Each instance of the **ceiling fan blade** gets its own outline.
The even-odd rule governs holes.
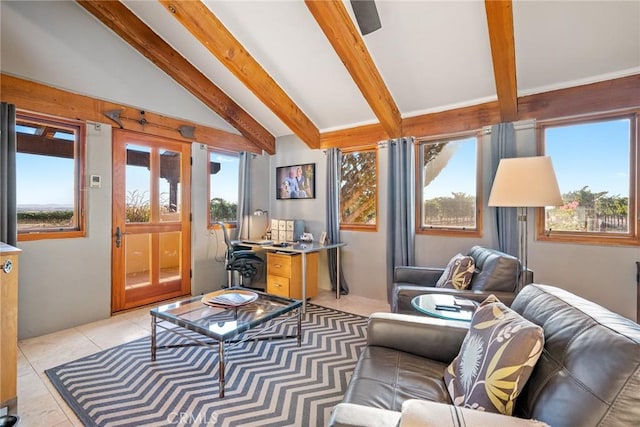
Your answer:
[[[363,36],[375,31],[381,28],[381,23],[374,0],[350,0],[351,5],[359,27],[360,31]]]

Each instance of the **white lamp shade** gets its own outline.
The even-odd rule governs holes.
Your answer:
[[[489,199],[488,205],[498,207],[534,207],[557,206],[564,205],[550,157],[546,156],[507,158],[500,160]]]

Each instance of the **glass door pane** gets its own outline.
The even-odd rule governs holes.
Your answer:
[[[150,165],[151,149],[148,147],[127,144],[126,153],[126,175],[125,179],[126,187],[126,223],[148,223],[151,218],[151,207],[150,203],[151,191],[151,172]]]
[[[136,289],[151,286],[151,234],[146,233],[144,234],[133,234],[125,236],[125,240],[124,244],[125,250],[125,272],[126,276],[125,287],[126,290]]]
[[[159,277],[161,283],[166,283],[171,281],[180,280],[181,276],[181,267],[182,263],[181,256],[181,232],[169,232],[167,233],[160,233],[159,237],[160,261],[160,273]]]
[[[180,202],[181,196],[180,176],[181,174],[181,157],[180,153],[168,150],[160,150],[160,161],[159,188],[160,196],[158,202],[159,202],[160,222],[171,221],[180,221],[181,204]]]

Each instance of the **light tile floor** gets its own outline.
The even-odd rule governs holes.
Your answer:
[[[50,427],[79,426],[83,425],[56,391],[45,374],[45,370],[99,351],[143,337],[150,334],[150,325],[149,306],[113,316],[110,318],[34,338],[19,341],[18,366],[18,413],[21,427],[42,426]],[[315,304],[365,316],[377,311],[390,311],[386,301],[375,300],[353,295],[348,295],[336,300],[334,292],[322,291],[311,302]]]

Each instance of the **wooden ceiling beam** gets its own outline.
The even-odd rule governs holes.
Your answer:
[[[640,73],[621,78],[530,95],[518,98],[519,120],[543,120],[614,111],[640,108]],[[476,130],[499,123],[502,119],[498,101],[411,117],[403,119],[403,136],[427,137]],[[322,148],[345,148],[365,146],[384,140],[384,131],[379,124],[342,129],[321,134]]]
[[[640,107],[640,73],[630,76],[594,83],[556,90],[520,97],[518,101],[519,119],[524,120],[532,119],[541,120],[552,119],[603,112],[627,109]]]
[[[102,123],[112,123],[110,119],[105,116],[105,112],[114,110],[121,111],[121,117],[138,118],[141,110],[135,107],[110,102],[66,91],[4,74],[0,74],[0,97],[2,101],[15,104],[18,109],[69,119]],[[145,117],[148,122],[145,126],[133,120],[122,120],[123,129],[141,132],[152,135],[176,139],[188,143],[195,141],[215,147],[223,150],[236,152],[245,151],[261,154],[262,149],[245,137],[228,132],[179,119],[168,117],[149,111],[145,111]],[[178,130],[181,125],[193,126],[195,138],[187,138],[182,136]]]
[[[358,30],[354,24],[341,0],[323,1],[305,0],[305,3],[348,71],[386,132],[389,138],[396,138],[402,135],[402,119],[398,108],[389,90],[383,80]]]
[[[321,134],[321,149],[332,148],[348,148],[374,145],[378,142],[388,140],[389,138],[384,128],[379,123],[367,125],[327,132]]]
[[[485,0],[485,7],[487,18],[497,96],[500,107],[501,121],[510,122],[518,120],[516,70],[512,2],[508,0]]]
[[[497,101],[494,101],[481,104],[417,116],[405,118],[403,121],[403,130],[406,136],[413,136],[418,138],[428,136],[440,135],[479,130],[485,126],[489,126],[500,122],[500,109]]]
[[[90,13],[192,94],[234,127],[244,136],[258,147],[270,154],[275,154],[275,137],[271,134],[251,116],[159,36],[124,5],[118,1],[78,0],[77,2]]]
[[[318,129],[286,93],[226,28],[218,18],[201,1],[189,1],[159,0],[172,15],[250,90],[259,99],[287,126],[311,148],[319,148],[320,142],[320,134]]]

